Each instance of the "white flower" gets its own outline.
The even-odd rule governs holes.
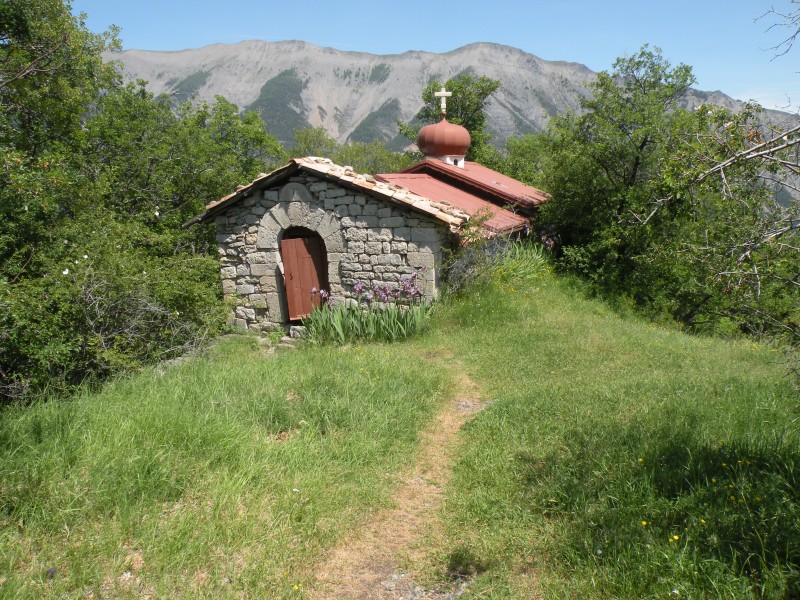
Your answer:
[[[158,216],[158,211],[156,211],[156,216]]]
[[[292,491],[294,493],[299,493],[300,490],[297,488],[293,488]]]
[[[84,254],[83,257],[84,259],[88,259],[88,255]]]
[[[65,268],[62,272],[63,275],[68,275],[69,273],[69,269],[67,268]]]
[[[74,264],[79,264],[79,261],[76,259],[74,262]]]

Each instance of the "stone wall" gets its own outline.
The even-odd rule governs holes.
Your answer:
[[[280,187],[258,191],[238,202],[216,217],[217,242],[222,263],[221,273],[224,296],[235,304],[234,325],[258,331],[272,331],[284,326],[288,318],[279,246],[282,233],[291,227],[303,227],[319,234],[323,240],[327,254],[329,291],[337,303],[353,298],[353,287],[357,282],[396,285],[400,278],[419,271],[418,282],[426,299],[436,298],[442,248],[452,240],[446,224],[419,214],[405,207],[393,206],[384,201],[301,172]]]

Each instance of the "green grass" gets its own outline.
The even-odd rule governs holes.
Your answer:
[[[800,401],[778,352],[765,345],[690,336],[619,315],[599,302],[586,299],[579,285],[552,276],[537,250],[525,246],[505,252],[479,286],[436,307],[430,329],[421,337],[397,345],[315,346],[265,359],[248,337],[223,344],[207,356],[168,370],[163,376],[150,372],[111,384],[100,393],[0,412],[0,595],[7,597],[134,597],[151,592],[160,597],[303,597],[326,552],[378,507],[385,506],[402,469],[412,462],[419,434],[443,400],[453,395],[455,375],[419,358],[446,348],[450,366],[464,368],[490,403],[462,431],[456,467],[441,514],[445,534],[433,536],[424,564],[411,565],[424,572],[426,585],[448,585],[464,576],[472,578],[464,598],[797,598],[800,590]]]
[[[456,472],[442,513],[450,536],[432,555],[433,571],[441,578],[478,573],[467,597],[527,597],[534,589],[544,598],[760,598],[795,598],[800,592],[800,400],[784,373],[781,353],[746,341],[730,342],[690,336],[617,316],[603,304],[585,299],[580,288],[542,272],[538,277],[520,277],[518,259],[516,271],[501,264],[492,281],[439,311],[429,343],[452,347],[492,403],[466,428]]]
[[[258,354],[252,339],[219,348],[211,358],[192,361],[161,376],[153,372],[110,385],[101,393],[19,409],[6,408],[0,416],[0,590],[5,597],[60,597],[64,595],[136,596],[150,589],[160,597],[292,597],[308,587],[323,551],[370,511],[386,502],[392,484],[415,450],[418,433],[447,392],[447,381],[435,372],[419,373],[413,356],[399,356],[384,346],[307,349],[267,359]]]

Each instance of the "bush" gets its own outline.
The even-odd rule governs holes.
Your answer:
[[[484,285],[498,277],[507,282],[534,277],[546,267],[547,261],[544,249],[541,245],[528,241],[514,241],[509,237],[497,237],[464,246],[453,252],[443,265],[443,275],[445,291],[450,294],[461,294],[474,285]]]

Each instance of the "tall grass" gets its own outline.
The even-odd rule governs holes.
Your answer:
[[[100,393],[0,412],[0,595],[7,597],[303,597],[326,551],[386,500],[401,468],[412,461],[420,428],[427,424],[456,375],[421,366],[417,357],[446,348],[450,364],[466,370],[491,403],[463,428],[457,463],[441,514],[446,534],[431,540],[427,568],[439,585],[464,577],[474,578],[463,597],[688,598],[797,598],[800,594],[800,402],[785,374],[780,353],[760,344],[689,336],[618,316],[603,304],[585,298],[578,286],[554,277],[535,246],[507,246],[488,263],[473,265],[486,277],[437,309],[429,333],[403,345],[311,346],[266,360],[247,338],[218,347],[213,354],[159,374],[153,372],[111,384]]]
[[[526,597],[535,592],[544,597],[617,598],[795,598],[800,592],[800,404],[783,370],[780,355],[767,346],[694,337],[621,318],[538,266],[528,269],[512,257],[492,265],[490,280],[442,307],[427,343],[449,345],[493,402],[465,430],[461,455],[443,513],[451,536],[437,552],[441,577],[479,574],[470,589],[474,597]]]
[[[0,595],[4,597],[120,596],[199,597],[297,597],[313,578],[313,567],[328,548],[370,510],[384,503],[400,469],[409,462],[418,434],[447,390],[447,380],[435,372],[420,373],[414,360],[380,346],[306,349],[266,359],[246,340],[220,347],[214,356],[171,369],[162,377],[153,372],[110,385],[100,394],[85,394],[67,402],[42,403],[26,408],[5,408],[0,415]]]

